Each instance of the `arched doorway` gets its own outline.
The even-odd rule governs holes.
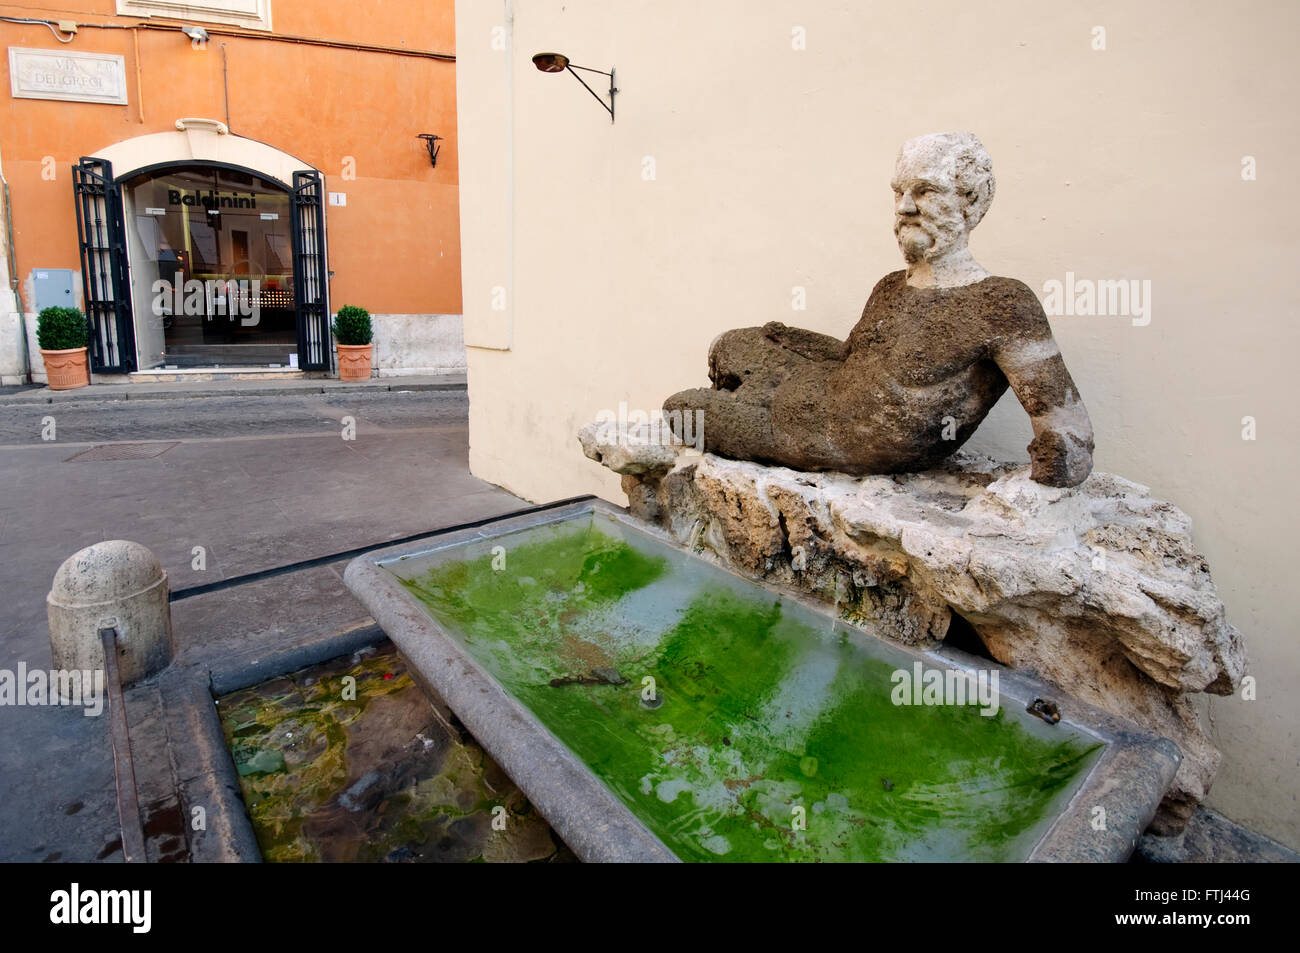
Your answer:
[[[323,177],[291,156],[265,144],[228,135],[224,125],[210,120],[177,120],[178,131],[130,139],[81,160],[74,170],[86,310],[92,326],[91,361],[96,373],[121,373],[151,369],[270,367],[330,370]]]

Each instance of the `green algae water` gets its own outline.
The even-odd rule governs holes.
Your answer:
[[[1025,859],[1082,780],[1103,745],[1066,725],[1050,726],[1013,707],[986,717],[976,705],[895,705],[896,671],[912,671],[913,656],[599,515],[538,527],[385,564],[464,648],[573,752],[681,859],[689,861],[1012,861]]]
[[[431,706],[390,643],[286,675],[227,695],[218,702],[223,731],[238,773],[242,793],[264,860],[274,862],[544,862],[573,859],[519,791],[487,755]],[[508,821],[503,832],[493,829],[494,812],[504,807]]]

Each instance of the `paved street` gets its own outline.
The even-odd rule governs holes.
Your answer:
[[[463,426],[467,409],[464,390],[449,391],[379,391],[332,394],[283,394],[267,397],[222,396],[189,399],[76,401],[51,405],[40,403],[8,404],[0,394],[0,448],[7,450],[13,445],[41,445],[50,442],[42,439],[43,420],[51,416],[55,418],[59,446],[85,442],[235,438],[271,435],[341,434],[340,418],[353,415],[362,429],[370,432]]]
[[[57,566],[77,549],[103,539],[128,538],[147,545],[161,560],[174,590],[502,513],[526,504],[468,474],[465,396],[463,391],[380,391],[44,403],[0,399],[0,669],[49,668],[50,657],[44,599]],[[65,860],[120,859],[107,722],[69,709],[0,706],[0,860]],[[366,622],[365,613],[340,586],[341,566],[327,566],[258,585],[256,597],[241,587],[176,604],[176,642],[237,640],[269,646],[293,637],[295,625],[354,626]],[[131,459],[70,459],[97,445]]]

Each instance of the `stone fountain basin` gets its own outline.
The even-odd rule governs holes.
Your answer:
[[[586,500],[367,554],[349,564],[344,581],[401,651],[420,680],[445,701],[581,859],[588,861],[762,860],[819,861],[894,860],[1125,861],[1172,780],[1180,759],[1176,746],[1016,671],[947,647],[929,653],[900,645],[837,618],[831,608],[744,578],[674,543],[667,535],[603,501]],[[972,691],[939,704],[921,690],[931,671]],[[1054,725],[1026,710],[1039,698],[1053,703],[1061,718]]]

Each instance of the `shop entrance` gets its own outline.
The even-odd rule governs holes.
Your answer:
[[[83,158],[75,171],[85,299],[92,326],[92,368],[101,373],[236,367],[330,369],[321,179],[317,172],[295,172],[291,188],[246,169],[211,162],[177,163],[147,168],[115,182],[108,162]]]
[[[138,176],[122,184],[140,369],[239,366],[297,367],[298,362],[289,189],[251,174],[223,168],[174,168]]]

